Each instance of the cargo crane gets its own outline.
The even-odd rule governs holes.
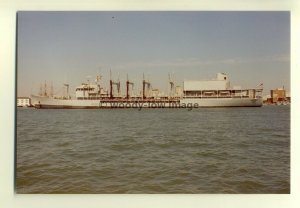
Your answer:
[[[127,75],[126,88],[126,99],[129,99],[130,95],[129,94],[129,88],[131,84],[132,90],[133,90],[134,83],[129,81],[128,77],[128,73]]]
[[[170,73],[168,73],[170,88],[170,97],[174,96],[173,95],[174,87],[175,84],[172,78],[171,77]]]
[[[63,99],[69,99],[70,98],[69,93],[69,84],[64,84],[65,88],[66,86],[66,91],[67,95],[63,97],[65,98]]]
[[[146,96],[145,91],[147,86],[147,88],[148,93],[151,85],[148,79],[148,81],[145,81],[144,74],[143,72],[143,99],[146,99]]]
[[[110,98],[112,99],[114,97],[113,94],[113,86],[114,84],[117,88],[118,94],[119,97],[120,93],[120,82],[119,78],[117,82],[116,82],[112,80],[112,74],[110,69]]]

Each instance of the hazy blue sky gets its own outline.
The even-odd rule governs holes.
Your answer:
[[[232,84],[244,87],[254,87],[264,82],[265,94],[269,94],[269,89],[285,86],[289,91],[290,87],[290,12],[271,12],[18,12],[18,96],[28,96],[32,93],[38,93],[40,84],[46,80],[54,85],[54,92],[58,92],[64,83],[69,83],[73,93],[76,86],[85,81],[87,76],[91,76],[92,81],[99,72],[104,76],[101,83],[108,87],[109,73],[110,68],[116,80],[119,75],[123,91],[125,87],[126,72],[135,83],[135,88],[140,90],[143,71],[150,80],[154,88],[158,88],[166,92],[168,87],[168,72],[174,73],[176,84],[181,85],[184,79],[193,80],[213,78],[218,71],[227,73]]]

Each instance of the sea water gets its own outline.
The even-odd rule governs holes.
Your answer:
[[[79,110],[62,110],[17,108],[16,133],[16,193],[95,193],[99,194],[110,193],[159,193],[284,193],[290,193],[290,106],[264,106],[262,107],[220,108],[178,109],[120,109]]]

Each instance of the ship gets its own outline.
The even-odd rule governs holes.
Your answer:
[[[40,109],[82,109],[125,108],[136,108],[140,109],[145,108],[187,108],[190,110],[194,108],[207,107],[261,107],[263,103],[262,93],[263,89],[262,83],[258,87],[244,89],[239,86],[231,86],[228,77],[225,73],[218,73],[214,79],[206,80],[187,80],[183,81],[183,87],[175,85],[169,74],[170,93],[167,95],[161,93],[156,89],[152,89],[151,83],[145,79],[143,74],[142,91],[140,95],[133,95],[132,91],[134,83],[129,80],[127,74],[126,89],[126,93],[123,97],[120,92],[121,84],[119,80],[115,81],[110,78],[109,83],[109,89],[106,89],[100,84],[101,76],[98,75],[94,83],[89,81],[76,87],[74,98],[69,95],[69,84],[64,84],[68,95],[57,97],[46,93],[37,95],[31,95],[31,102],[34,107]]]

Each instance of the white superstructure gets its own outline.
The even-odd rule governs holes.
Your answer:
[[[225,73],[218,73],[215,79],[210,80],[196,81],[184,81],[184,95],[180,102],[181,103],[188,103],[197,104],[202,107],[227,107],[250,106],[262,106],[262,88],[248,89],[243,89],[238,86],[231,87],[228,77]]]
[[[108,93],[102,88],[101,88],[99,84],[92,84],[82,83],[80,86],[76,87],[76,91],[75,93],[76,99],[80,100],[89,99],[100,99],[103,97],[108,96]]]

